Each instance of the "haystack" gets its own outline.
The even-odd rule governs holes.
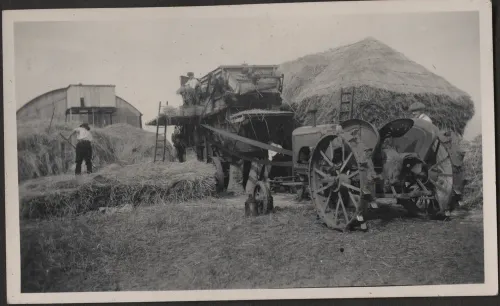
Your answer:
[[[468,183],[465,188],[464,192],[465,196],[464,200],[466,207],[482,206],[483,202],[483,174],[482,151],[482,135],[479,135],[471,141],[464,141],[462,150],[465,152],[464,160],[465,174]]]
[[[78,122],[67,123],[63,122],[53,122],[51,126],[49,121],[41,120],[18,124],[17,128],[18,170],[19,181],[50,175],[56,175],[71,172],[75,162],[75,149],[59,135],[68,136],[75,127],[80,126]],[[132,164],[142,161],[152,160],[154,152],[155,140],[155,134],[126,124],[117,124],[102,128],[92,128],[91,132],[94,138],[93,151],[93,164],[98,168],[112,163],[127,164]],[[169,159],[173,159],[173,149],[169,142],[167,155]],[[73,138],[73,145],[76,143]]]
[[[79,214],[98,209],[100,207],[110,207],[130,204],[135,206],[164,203],[179,202],[195,199],[200,199],[212,195],[215,190],[215,167],[211,164],[200,162],[194,160],[183,163],[141,163],[124,166],[111,165],[102,169],[97,173],[82,176],[77,178],[73,175],[48,176],[26,181],[20,184],[20,217],[25,218],[41,218],[51,216],[65,216]]]
[[[356,43],[320,53],[305,56],[296,60],[284,63],[280,67],[280,72],[284,74],[283,98],[296,109],[297,119],[303,124],[311,124],[307,114],[307,109],[312,106],[318,109],[317,124],[333,123],[337,122],[339,105],[341,100],[341,91],[354,91],[353,116],[361,119],[361,111],[366,104],[374,103],[382,108],[385,118],[376,119],[373,123],[379,127],[388,120],[411,116],[407,109],[410,104],[417,101],[421,102],[428,108],[426,112],[439,128],[455,132],[462,136],[466,125],[474,114],[474,105],[469,95],[455,87],[446,80],[414,62],[390,47],[370,37]]]

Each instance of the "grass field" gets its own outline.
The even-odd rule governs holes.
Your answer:
[[[117,201],[118,208],[106,213],[95,211],[78,216],[50,217],[44,220],[21,219],[21,292],[56,292],[141,290],[228,289],[354,286],[409,285],[462,284],[484,282],[484,248],[483,239],[481,138],[466,145],[466,173],[470,181],[466,193],[465,205],[469,210],[456,210],[449,222],[403,218],[395,210],[390,218],[369,221],[369,232],[340,233],[326,228],[318,222],[311,202],[295,202],[294,195],[274,194],[277,211],[269,215],[252,218],[244,218],[244,196],[186,200],[132,208],[131,203]],[[128,175],[116,175],[124,181],[128,176],[134,184],[145,185],[133,176],[141,171],[135,170]],[[25,188],[51,178],[46,178],[26,182]],[[168,185],[166,171],[159,183]],[[179,171],[187,175],[186,163]],[[30,196],[25,191],[22,196]]]
[[[117,211],[110,213],[94,212],[81,217],[41,221],[21,220],[22,272],[22,292],[58,292],[72,291],[217,289],[346,286],[414,285],[473,283],[483,283],[483,231],[481,210],[457,211],[451,221],[445,222],[403,218],[369,221],[370,232],[341,233],[324,228],[316,219],[314,211],[309,202],[294,202],[291,195],[275,195],[277,211],[271,215],[252,218],[244,218],[243,197],[232,197]]]

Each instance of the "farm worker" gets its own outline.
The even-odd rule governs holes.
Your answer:
[[[189,71],[187,75],[189,79],[185,84],[186,87],[189,91],[189,93],[192,98],[194,102],[194,104],[197,104],[198,98],[201,92],[201,84],[199,80],[194,77],[194,73]]]
[[[422,119],[432,123],[432,120],[424,113],[425,107],[426,106],[422,103],[420,102],[416,102],[411,105],[410,105],[409,109],[414,117],[415,118]]]
[[[92,144],[93,138],[90,129],[89,125],[86,123],[82,123],[79,127],[74,129],[69,137],[69,138],[76,134],[77,134],[76,157],[76,162],[75,175],[81,175],[81,165],[83,160],[85,160],[86,167],[87,169],[87,173],[92,173]]]
[[[185,84],[185,86],[189,87],[193,89],[196,89],[199,85],[200,87],[200,82],[195,78],[194,77],[194,73],[189,71],[187,75],[189,79]]]
[[[183,143],[181,131],[179,126],[176,126],[174,132],[172,136],[172,141],[176,150],[177,154],[177,159],[178,157],[179,162],[184,162],[185,148]]]

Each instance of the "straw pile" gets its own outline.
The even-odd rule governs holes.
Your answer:
[[[340,103],[342,89],[347,92],[354,90],[353,117],[360,118],[363,107],[369,103],[373,103],[381,107],[381,113],[387,116],[374,119],[373,123],[378,126],[391,119],[411,116],[407,109],[411,103],[418,101],[427,106],[427,113],[438,127],[463,135],[466,124],[474,114],[474,107],[469,95],[458,89],[441,77],[436,75],[384,44],[372,38],[368,38],[359,42],[321,53],[309,55],[290,62],[283,63],[280,67],[280,72],[284,74],[283,99],[294,106],[299,121],[303,124],[311,124],[306,112],[310,106],[319,109],[317,120],[317,124],[336,123],[338,116],[337,110]]]
[[[19,187],[20,201],[20,214],[22,218],[41,218],[49,216],[63,216],[80,214],[106,206],[110,207],[130,204],[134,206],[155,204],[167,202],[181,202],[194,199],[200,199],[212,195],[215,190],[215,167],[211,164],[200,162],[194,160],[183,163],[140,163],[126,166],[112,165],[102,169],[97,173],[82,176],[77,178],[73,175],[48,176],[31,180],[21,183]]]
[[[464,203],[466,207],[471,207],[482,206],[483,202],[483,174],[482,151],[482,136],[480,135],[470,142],[464,142],[463,147],[465,154],[464,158],[465,174],[468,181],[464,191]]]
[[[61,137],[60,133],[66,137],[70,134],[73,128],[77,127],[81,123],[73,122],[69,123],[61,122],[53,122],[50,131],[48,131],[49,121],[32,121],[28,123],[18,124],[17,131],[18,139],[17,143],[18,153],[18,171],[19,181],[50,175],[56,175],[71,172],[75,161],[75,149]],[[93,149],[93,164],[97,169],[105,165],[113,163],[130,164],[153,159],[155,140],[155,134],[139,129],[127,124],[117,124],[101,128],[91,128],[91,132],[94,138]],[[173,160],[173,149],[169,142],[167,149],[167,159]],[[87,170],[83,164],[83,171]]]

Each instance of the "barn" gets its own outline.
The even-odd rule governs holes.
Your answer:
[[[84,122],[97,127],[103,127],[111,124],[122,123],[126,123],[138,128],[142,128],[142,113],[136,108],[128,102],[115,94],[115,85],[89,85],[77,84],[53,90],[36,97],[21,107],[16,113],[18,122],[36,119],[43,119],[68,122],[73,121]]]

